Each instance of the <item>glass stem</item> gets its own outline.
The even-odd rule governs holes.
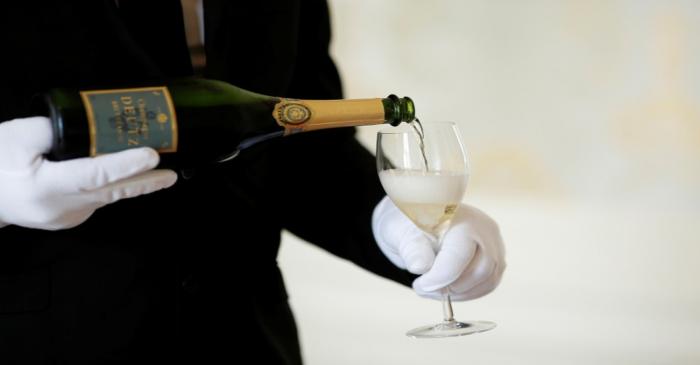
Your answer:
[[[454,321],[453,312],[449,290],[448,288],[444,288],[442,291],[443,299],[442,298],[443,309],[443,313],[444,321],[447,322],[452,322]]]

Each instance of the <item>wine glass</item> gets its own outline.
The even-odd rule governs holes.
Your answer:
[[[422,124],[413,122],[410,126],[403,125],[378,131],[376,156],[378,173],[382,186],[391,200],[410,220],[428,236],[436,253],[439,251],[442,238],[458,208],[465,192],[469,176],[469,167],[465,150],[456,124],[452,122],[435,122]],[[475,321],[462,322],[454,320],[449,288],[443,289],[443,319],[441,323],[420,327],[406,332],[408,336],[416,338],[434,338],[460,336],[489,330],[495,327],[495,322]]]

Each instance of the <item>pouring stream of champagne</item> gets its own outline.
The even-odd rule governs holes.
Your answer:
[[[430,171],[429,167],[428,162],[425,151],[424,138],[424,130],[420,121],[417,117],[414,122],[411,123],[411,125],[416,135],[417,135],[419,147],[421,152],[421,156],[424,164],[424,171]]]

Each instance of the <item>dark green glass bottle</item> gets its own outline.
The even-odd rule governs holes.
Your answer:
[[[197,78],[174,79],[160,85],[132,88],[85,90],[63,88],[50,90],[45,98],[54,130],[54,143],[49,158],[59,160],[98,155],[143,146],[152,147],[177,165],[190,166],[223,161],[233,158],[243,149],[269,138],[322,129],[388,123],[394,125],[415,120],[414,104],[409,97],[399,98],[391,94],[388,98],[332,100],[300,100],[261,95],[245,90],[224,82]]]

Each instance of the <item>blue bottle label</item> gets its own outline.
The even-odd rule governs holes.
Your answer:
[[[134,148],[147,146],[156,149],[159,153],[176,152],[178,140],[177,123],[174,106],[169,92],[166,87],[145,87],[140,88],[82,91],[80,94],[86,110],[90,134],[90,155],[94,156]]]

